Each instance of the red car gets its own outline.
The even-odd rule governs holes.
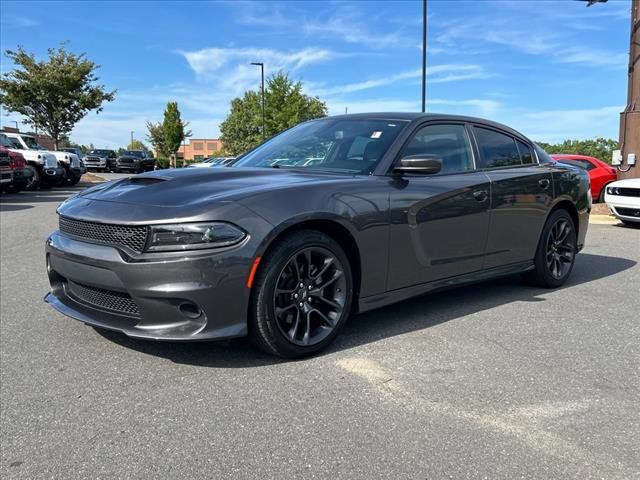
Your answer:
[[[22,154],[18,152],[12,151],[1,145],[0,146],[0,156],[8,156],[9,161],[8,164],[9,172],[11,172],[11,181],[2,185],[2,190],[5,190],[14,193],[21,191],[32,181],[33,171],[26,167],[26,162]]]
[[[591,184],[591,195],[595,202],[604,202],[605,186],[610,183],[617,180],[617,170],[606,163],[596,158],[582,155],[572,154],[554,154],[550,156],[555,160],[562,163],[574,165],[586,169],[589,175]]]

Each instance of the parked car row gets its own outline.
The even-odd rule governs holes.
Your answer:
[[[237,157],[213,157],[211,158],[206,158],[198,162],[193,163],[189,164],[186,168],[206,168],[213,167],[217,168],[230,166]]]
[[[3,173],[7,178],[10,174],[10,181],[3,177],[2,190],[17,191],[24,189],[32,190],[44,186],[73,185],[77,184],[86,169],[78,156],[74,153],[63,151],[50,151],[38,144],[34,136],[22,133],[6,133],[0,133],[0,147],[9,160],[9,167],[12,172]]]
[[[104,149],[93,149],[84,158],[87,169],[102,172],[124,172],[139,173],[154,170],[155,164],[155,160],[150,153],[144,150],[125,150],[119,157],[114,150]]]

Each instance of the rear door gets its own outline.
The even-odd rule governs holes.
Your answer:
[[[473,131],[477,148],[480,168],[484,171],[491,181],[491,201],[490,218],[485,260],[482,268],[489,268],[527,261],[533,259],[540,234],[550,208],[553,196],[553,186],[551,174],[547,168],[538,164],[529,141],[492,127],[481,125],[474,125]]]
[[[411,174],[391,177],[390,211],[391,215],[388,289],[392,290],[433,281],[479,270],[482,266],[489,220],[490,188],[488,177],[482,172],[476,171],[472,145],[467,127],[462,123],[429,123],[418,128],[402,149],[397,159],[410,155],[427,154],[439,156],[443,164],[442,172],[433,175]]]

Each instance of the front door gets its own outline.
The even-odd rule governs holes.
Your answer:
[[[490,201],[490,185],[488,177],[483,173],[475,170],[474,158],[469,135],[464,124],[429,124],[419,128],[402,150],[398,158],[410,155],[428,154],[437,156],[442,162],[443,167],[440,173],[432,175],[416,174],[391,177],[392,191],[390,197],[391,222],[390,233],[390,257],[388,289],[392,290],[430,282],[479,270],[482,266],[488,230]]]

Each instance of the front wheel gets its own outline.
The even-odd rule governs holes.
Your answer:
[[[43,182],[42,175],[41,171],[37,168],[31,165],[26,165],[25,168],[29,170],[32,174],[29,181],[25,187],[25,190],[31,191],[32,190],[37,190],[41,186]]]
[[[564,284],[568,278],[572,270],[577,252],[577,236],[573,220],[566,210],[561,209],[553,212],[546,221],[534,258],[534,269],[525,274],[525,279],[532,285],[544,288],[556,288]]]
[[[330,237],[318,231],[306,230],[290,234],[280,240],[262,261],[254,286],[249,322],[249,332],[254,343],[262,350],[286,358],[299,358],[315,354],[327,346],[337,335],[349,316],[353,294],[352,274],[348,259],[340,245]]]

